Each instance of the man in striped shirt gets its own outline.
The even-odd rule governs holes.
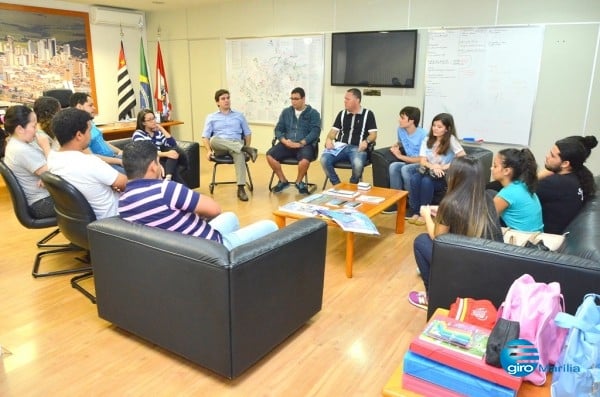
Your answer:
[[[340,180],[334,168],[335,163],[342,161],[349,161],[352,165],[352,174],[350,178],[350,183],[358,183],[362,177],[363,169],[367,159],[367,149],[370,143],[374,142],[377,137],[377,126],[373,112],[361,106],[361,91],[356,88],[351,88],[345,93],[344,100],[345,109],[339,112],[330,131],[327,136],[325,144],[325,150],[320,159],[323,168],[327,176],[333,185],[339,184]]]
[[[177,182],[161,179],[162,171],[158,158],[156,148],[150,141],[136,141],[128,144],[123,151],[123,164],[129,181],[124,192],[119,199],[119,216],[125,220],[207,239],[221,243],[229,249],[257,239],[278,229],[274,221],[262,220],[241,229],[236,215],[231,212],[222,213],[220,207],[212,198],[198,193]]]

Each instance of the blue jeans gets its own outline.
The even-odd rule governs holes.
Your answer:
[[[240,229],[239,220],[233,212],[225,212],[212,219],[209,223],[213,228],[219,231],[223,239],[223,245],[230,250],[236,247],[257,239],[275,231],[279,229],[278,228],[274,221],[266,220],[262,220],[254,223]]]
[[[415,259],[421,275],[425,288],[426,292],[428,292],[429,283],[430,265],[432,261],[432,256],[433,242],[427,233],[424,233],[417,236],[414,241],[413,246]]]
[[[394,162],[389,165],[390,188],[400,190],[410,190],[410,181],[412,174],[416,173],[419,167],[419,163],[405,163],[400,161],[398,162]]]
[[[428,205],[432,203],[435,192],[438,192],[446,189],[446,182],[445,178],[435,179],[426,174],[424,175],[419,172],[416,172],[411,176],[409,194],[409,205],[414,214],[419,214],[421,205]]]
[[[327,153],[323,153],[320,159],[321,164],[325,173],[333,185],[339,184],[340,180],[334,168],[334,164],[341,161],[349,161],[352,166],[352,175],[350,179],[350,183],[357,183],[361,180],[364,166],[367,160],[367,155],[366,151],[359,151],[358,146],[350,145],[346,145],[343,149],[337,156]]]

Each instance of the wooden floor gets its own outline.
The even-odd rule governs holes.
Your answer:
[[[27,230],[17,222],[6,188],[0,188],[0,207],[2,250],[0,261],[0,343],[5,353],[0,359],[0,396],[149,396],[380,396],[383,387],[401,361],[410,341],[425,325],[426,312],[410,305],[407,300],[408,290],[422,288],[412,253],[412,240],[425,228],[408,224],[403,235],[394,234],[394,216],[381,214],[374,219],[382,237],[357,236],[353,279],[346,278],[344,268],[344,235],[338,230],[330,230],[328,237],[323,308],[311,321],[240,377],[231,382],[115,327],[97,316],[96,307],[81,294],[70,287],[68,275],[34,279],[30,274],[34,256],[38,251],[34,243],[50,230]],[[281,204],[299,197],[293,186],[278,195],[271,195],[267,189],[269,174],[264,156],[260,156],[255,164],[249,164],[256,186],[247,203],[237,201],[235,184],[215,187],[214,197],[224,209],[236,212],[244,224],[271,216],[271,212]],[[74,255],[64,254],[46,258],[42,270],[76,263]],[[207,194],[212,167],[203,156],[201,164],[201,193]],[[312,181],[322,184],[324,174],[317,163],[308,171]],[[220,166],[219,177],[233,177],[233,166]],[[294,178],[295,168],[285,168],[290,179]],[[370,168],[365,174],[365,180],[371,181]],[[86,286],[93,288],[92,280]]]

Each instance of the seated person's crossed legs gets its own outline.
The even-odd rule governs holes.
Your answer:
[[[209,221],[209,224],[221,234],[223,245],[230,250],[236,247],[257,239],[275,231],[279,229],[272,220],[261,220],[241,228],[238,217],[232,212],[224,212]]]

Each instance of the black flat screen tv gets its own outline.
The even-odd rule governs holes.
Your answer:
[[[414,88],[417,41],[417,30],[400,30],[395,31],[355,32],[332,33],[331,85],[335,86],[384,87]]]

